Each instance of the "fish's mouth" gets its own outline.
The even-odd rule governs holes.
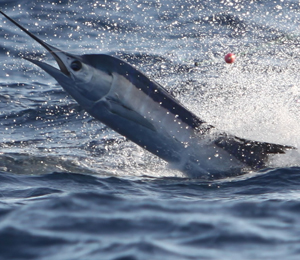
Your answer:
[[[0,9],[0,13],[13,23],[19,28],[36,41],[44,47],[45,49],[49,51],[56,61],[62,73],[69,77],[70,73],[66,66],[62,60],[59,56],[69,56],[69,55],[58,49],[46,43],[33,34],[27,30],[22,26],[14,20],[8,16],[3,12]],[[32,60],[28,58],[24,57],[23,58],[32,62]]]

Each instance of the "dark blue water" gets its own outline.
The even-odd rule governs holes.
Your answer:
[[[300,254],[300,156],[297,150],[272,158],[267,168],[259,172],[251,172],[239,177],[208,181],[187,179],[179,172],[90,117],[52,78],[19,56],[39,57],[51,65],[56,64],[46,51],[2,16],[0,23],[0,259],[113,259],[117,260],[156,259],[298,259]],[[124,1],[14,1],[0,1],[0,8],[46,42],[73,54],[104,53],[123,58],[166,87],[173,95],[201,118],[220,128],[244,138],[291,145],[299,147],[300,117],[300,47],[300,6],[298,1],[199,1],[195,0],[157,1],[136,0]],[[236,63],[229,65],[223,61],[227,52],[234,52],[237,56]]]

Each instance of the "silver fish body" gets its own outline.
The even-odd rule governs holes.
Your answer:
[[[75,55],[64,52],[44,42],[1,11],[0,13],[48,50],[56,60],[60,69],[55,68],[43,62],[25,58],[41,68],[57,80],[60,85],[91,115],[114,130],[145,149],[170,163],[174,165],[190,177],[220,177],[243,173],[245,168],[254,169],[263,168],[268,158],[269,154],[282,153],[293,147],[246,140],[219,131],[196,116],[171,96],[161,85],[150,79],[125,61],[105,54]]]

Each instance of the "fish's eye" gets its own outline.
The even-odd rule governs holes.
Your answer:
[[[76,60],[72,62],[70,66],[72,70],[77,71],[79,71],[82,67],[82,63],[80,61]]]

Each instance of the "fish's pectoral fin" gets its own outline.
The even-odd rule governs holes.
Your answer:
[[[116,95],[114,97],[110,96],[107,96],[103,98],[99,101],[97,102],[102,102],[110,112],[126,119],[136,123],[145,127],[153,131],[156,131],[154,125],[141,115],[124,104],[118,99]]]

